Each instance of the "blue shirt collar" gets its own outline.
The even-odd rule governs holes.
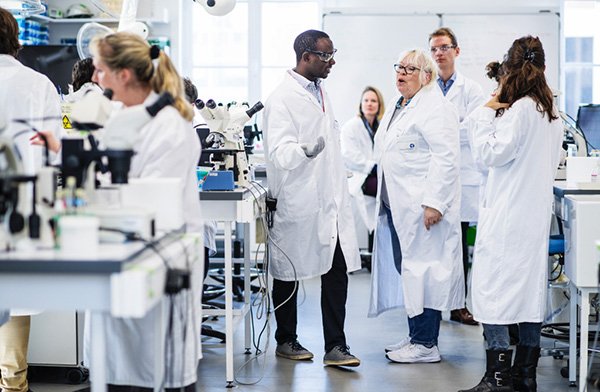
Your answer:
[[[438,77],[437,81],[439,86],[442,91],[444,96],[446,95],[455,81],[456,79],[456,72],[455,72],[448,81],[444,82],[441,78],[442,77]]]

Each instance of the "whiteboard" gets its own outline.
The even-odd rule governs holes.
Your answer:
[[[323,15],[323,29],[330,37],[337,51],[335,58],[336,62],[324,84],[330,96],[336,119],[342,124],[357,114],[362,91],[366,85],[373,85],[382,92],[386,105],[396,94],[394,65],[403,51],[416,48],[428,49],[428,35],[439,27],[440,19],[438,15],[368,15],[331,13]]]
[[[485,76],[485,65],[492,61],[501,61],[515,39],[527,35],[538,36],[544,48],[546,60],[546,76],[549,86],[554,90],[558,91],[560,87],[559,70],[560,57],[559,53],[560,41],[559,28],[559,15],[552,13],[538,13],[534,14],[487,14],[455,15],[445,14],[441,16],[443,25],[451,28],[456,34],[461,51],[457,61],[457,67],[463,74],[480,83],[485,92],[491,92],[497,84]]]
[[[372,85],[382,91],[386,104],[397,94],[393,66],[402,51],[415,48],[428,49],[428,35],[442,25],[449,27],[456,33],[461,51],[457,61],[457,69],[466,76],[480,83],[485,93],[491,92],[496,84],[485,76],[485,65],[492,61],[501,60],[514,40],[525,35],[538,36],[542,42],[546,56],[546,76],[551,89],[559,91],[560,35],[559,15],[552,13],[486,14],[422,14],[418,15],[394,14],[345,14],[333,12],[323,15],[323,30],[328,33],[337,49],[336,62],[325,84],[332,101],[336,118],[342,124],[357,114],[361,93],[366,85]]]

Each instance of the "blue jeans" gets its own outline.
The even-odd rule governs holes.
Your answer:
[[[486,338],[488,349],[493,350],[508,350],[510,342],[508,329],[508,325],[487,324],[483,324],[484,334]],[[540,347],[541,331],[542,323],[519,323],[519,345],[530,347]]]
[[[411,339],[411,343],[423,345],[429,348],[438,345],[438,341],[441,317],[441,311],[425,308],[423,313],[412,318],[408,317],[409,332],[409,336]]]
[[[382,202],[381,205],[386,215],[391,236],[392,247],[394,262],[395,267],[399,274],[401,274],[401,269],[402,255],[400,243],[399,238],[395,229],[390,208]]]

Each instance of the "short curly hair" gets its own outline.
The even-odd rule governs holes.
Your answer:
[[[325,38],[329,39],[329,35],[324,32],[316,30],[307,30],[296,37],[293,47],[296,54],[296,60],[298,64],[302,57],[303,53],[309,50],[316,50],[317,41],[320,39]]]
[[[92,58],[86,58],[76,62],[72,70],[72,85],[74,91],[78,91],[84,84],[92,81],[92,77],[95,69]]]

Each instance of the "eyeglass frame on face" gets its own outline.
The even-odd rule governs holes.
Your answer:
[[[437,51],[440,51],[441,53],[445,53],[449,51],[450,49],[454,49],[458,46],[456,45],[440,45],[442,46],[434,47],[430,47],[430,52],[433,54],[437,53]]]
[[[325,52],[308,49],[305,50],[306,52],[314,54],[318,56],[319,60],[324,61],[322,62],[327,62],[331,61],[334,57],[337,51],[334,47],[333,52],[325,53],[327,52]]]
[[[421,68],[410,65],[404,66],[398,63],[397,63],[393,65],[395,72],[400,73],[400,71],[403,71],[404,75],[410,75],[414,74],[415,71],[421,71]]]

